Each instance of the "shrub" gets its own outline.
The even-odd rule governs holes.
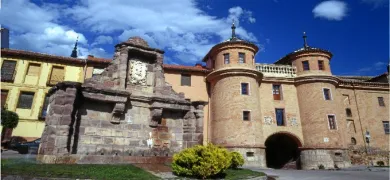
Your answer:
[[[199,145],[194,147],[185,149],[181,152],[173,156],[172,169],[174,174],[181,176],[186,176],[199,177],[204,179],[211,176],[217,175],[224,172],[228,168],[229,168],[231,164],[232,158],[230,154],[226,149],[210,144],[206,145],[208,146],[203,146]]]
[[[232,162],[230,168],[237,169],[237,168],[242,166],[244,163],[244,159],[242,155],[240,153],[236,152],[231,152],[232,160]]]
[[[325,169],[324,165],[322,164],[321,164],[317,167],[320,169]]]
[[[12,129],[17,127],[19,119],[18,115],[14,112],[6,110],[7,109],[2,109],[1,112],[1,125],[5,128],[12,128]]]
[[[384,166],[386,164],[382,161],[378,161],[375,163],[379,166]]]

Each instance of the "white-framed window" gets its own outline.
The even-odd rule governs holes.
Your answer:
[[[239,63],[245,63],[245,53],[241,53],[240,51],[239,56]]]
[[[223,53],[224,60],[224,64],[229,64],[230,62],[230,57],[229,53],[225,53],[224,55]]]
[[[328,126],[330,130],[337,130],[337,126],[336,117],[334,114],[328,114],[327,117],[328,122]]]
[[[329,88],[323,88],[323,95],[325,100],[332,100],[332,96],[331,91]]]
[[[241,83],[241,95],[249,95],[250,91],[249,93],[249,83]]]
[[[244,110],[243,113],[243,120],[246,121],[250,121],[251,119],[251,112],[248,110]]]

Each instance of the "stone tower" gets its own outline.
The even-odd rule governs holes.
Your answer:
[[[212,69],[212,72],[207,75],[206,79],[209,85],[210,104],[211,108],[210,126],[209,127],[211,143],[216,144],[241,153],[245,157],[247,165],[257,165],[264,166],[264,146],[261,128],[259,93],[258,89],[262,77],[262,73],[256,70],[254,57],[258,50],[257,46],[249,42],[237,38],[235,34],[235,26],[233,22],[232,29],[232,37],[228,40],[214,46],[203,59],[207,64],[208,68]]]
[[[334,168],[335,163],[339,167],[344,167],[348,165],[348,155],[346,151],[344,134],[346,125],[345,121],[343,117],[344,109],[339,107],[341,99],[340,95],[336,91],[338,79],[332,75],[330,67],[330,61],[332,57],[332,53],[326,50],[321,49],[308,46],[306,39],[306,35],[304,32],[304,47],[287,55],[277,62],[281,64],[290,64],[296,67],[297,71],[297,76],[295,80],[300,111],[302,127],[302,131],[304,140],[304,147],[301,152],[301,165],[303,169],[308,169],[317,168],[321,164],[328,168]]]

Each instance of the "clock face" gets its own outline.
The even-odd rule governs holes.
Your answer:
[[[131,60],[130,63],[131,78],[130,80],[132,84],[138,84],[145,85],[146,83],[146,76],[147,64],[143,62],[139,61]]]

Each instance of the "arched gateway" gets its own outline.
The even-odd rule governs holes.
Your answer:
[[[280,132],[272,135],[267,138],[265,142],[266,150],[266,161],[267,167],[279,169],[284,167],[287,164],[293,162],[298,162],[300,152],[298,148],[302,146],[302,145],[299,139],[295,136],[289,133]],[[296,167],[299,167],[299,164],[296,164]]]

